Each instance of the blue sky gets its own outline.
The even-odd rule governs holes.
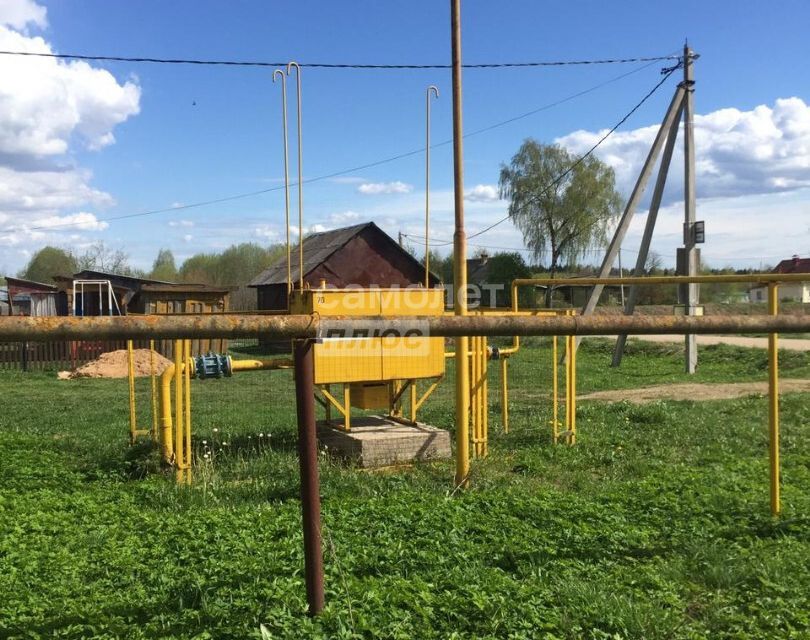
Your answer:
[[[0,198],[0,271],[18,271],[32,251],[47,243],[80,249],[97,238],[128,252],[134,265],[148,269],[160,246],[172,249],[178,259],[245,241],[272,242],[283,238],[283,191],[228,203],[109,223],[104,218],[280,186],[280,87],[271,83],[271,69],[91,62],[86,73],[67,73],[70,63],[5,57],[2,70],[14,64],[19,90],[0,89],[0,98],[13,102],[22,92],[50,107],[33,120],[0,123],[0,178],[18,187],[16,200]],[[647,2],[491,2],[467,0],[463,4],[464,62],[472,63],[651,56],[678,52],[686,37],[699,54],[695,106],[706,127],[698,130],[698,216],[708,224],[704,260],[714,265],[760,266],[794,254],[810,255],[810,69],[806,63],[810,4],[802,2],[689,2],[672,5]],[[449,61],[449,3],[436,1],[392,2],[140,2],[12,0],[0,12],[2,49],[39,39],[54,52],[156,57],[366,63],[445,63]],[[464,130],[472,131],[537,108],[632,71],[636,72],[573,101],[465,140],[466,190],[476,190],[467,203],[469,233],[480,230],[504,215],[506,204],[491,197],[499,170],[528,135],[544,141],[562,140],[573,151],[584,150],[599,130],[611,127],[659,80],[661,63],[510,70],[469,70],[464,73]],[[433,105],[433,141],[450,139],[450,71],[303,70],[305,178],[315,177],[419,148],[424,143],[424,87],[435,83],[442,94]],[[418,155],[336,179],[317,182],[305,187],[305,225],[316,230],[372,218],[390,233],[422,234],[424,157]],[[638,111],[604,150],[603,159],[616,163],[620,189],[626,193],[677,82],[674,77]],[[433,150],[432,199],[437,240],[452,238],[452,159],[449,145]],[[677,170],[672,177],[653,248],[671,265],[680,234],[681,192]],[[474,240],[490,250],[523,247],[519,233],[508,222]],[[65,149],[22,142],[9,133],[27,128]],[[639,214],[625,246],[632,262],[644,217]],[[26,227],[79,221],[76,225],[32,231]],[[59,173],[60,190],[48,178]]]

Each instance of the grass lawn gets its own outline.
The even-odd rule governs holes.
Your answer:
[[[471,490],[453,492],[451,460],[396,471],[369,473],[323,458],[321,464],[327,609],[317,621],[306,618],[292,382],[289,371],[243,373],[229,380],[193,381],[193,425],[198,456],[193,487],[176,487],[171,477],[162,474],[148,446],[127,447],[127,380],[58,381],[50,374],[0,373],[0,638],[262,638],[304,638],[810,638],[810,393],[785,396],[782,401],[783,519],[768,516],[766,398],[752,397],[731,401],[654,403],[646,405],[583,403],[578,406],[578,446],[552,446],[549,441],[549,341],[531,340],[511,362],[511,433],[500,433],[497,367],[491,367],[490,457],[473,463]],[[724,382],[767,379],[766,352],[721,346],[702,348],[699,373],[691,379],[684,373],[680,346],[631,343],[621,370],[609,369],[610,347],[606,341],[586,341],[578,359],[579,392],[689,381]],[[452,370],[421,416],[426,422],[453,430]],[[783,376],[806,378],[810,373],[809,354],[783,353]],[[148,407],[141,401],[141,423],[148,423]],[[143,401],[149,381],[138,381]]]

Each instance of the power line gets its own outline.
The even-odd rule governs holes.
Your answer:
[[[176,206],[155,209],[134,213],[97,219],[97,222],[111,222],[203,207],[262,195],[284,189],[284,185]],[[645,69],[656,62],[653,61],[640,67],[583,90],[519,115],[465,134],[464,139],[472,137],[512,123],[565,103],[592,92]],[[424,153],[424,147],[413,150],[361,165],[304,180],[302,184],[309,184],[365,170]],[[14,227],[0,230],[0,234],[22,231],[36,231],[49,230],[88,224],[85,222],[67,222],[58,224],[29,227]],[[452,143],[451,138],[431,145],[432,150]],[[297,180],[289,185],[297,186]]]
[[[471,243],[469,247],[481,248],[505,251],[512,251],[533,253],[532,249],[513,247],[495,246],[476,243]],[[417,234],[409,234],[402,232],[403,238],[407,238],[420,245],[425,246],[424,236]],[[590,253],[597,254],[606,252],[606,247],[595,247],[591,248],[582,249],[581,253]],[[430,247],[437,246],[442,246],[453,245],[452,241],[436,239],[439,243],[434,245],[434,239],[431,239]],[[638,251],[622,248],[622,251],[625,252],[637,254]]]
[[[147,57],[131,57],[104,55],[92,55],[0,50],[0,55],[95,61],[163,64],[174,65],[222,66],[231,67],[285,67],[288,61],[281,62],[234,60],[178,59]],[[543,61],[463,64],[463,68],[472,69],[534,68],[544,67],[579,66],[655,62],[676,59],[674,55],[648,56],[585,60]],[[451,64],[367,64],[345,63],[300,63],[301,67],[327,69],[410,70],[451,69]]]
[[[586,152],[574,162],[562,173],[553,180],[550,184],[543,188],[543,193],[548,192],[552,188],[556,186],[599,147],[611,135],[631,117],[668,79],[672,74],[682,66],[682,62],[678,62],[680,63],[662,71],[662,78],[626,115],[609,130]],[[469,240],[485,233],[506,221],[510,219],[511,213],[503,218],[497,221],[483,230],[471,235],[467,239]]]

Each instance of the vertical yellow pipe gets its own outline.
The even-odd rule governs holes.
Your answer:
[[[478,423],[478,447],[477,454],[479,458],[484,455],[484,418],[481,409],[481,392],[483,389],[481,382],[481,336],[476,336],[475,364],[475,416]]]
[[[779,420],[779,386],[778,353],[778,335],[770,332],[769,337],[769,444],[770,482],[770,503],[772,516],[778,516],[781,512],[780,489],[780,443]],[[769,314],[774,316],[778,315],[778,283],[768,283],[768,296]]]
[[[559,392],[558,373],[558,338],[556,335],[552,337],[552,397],[553,401],[552,408],[552,434],[553,444],[557,444],[558,438],[558,396]]]
[[[137,437],[136,431],[137,431],[135,397],[135,379],[134,364],[133,345],[132,340],[127,340],[128,370],[129,400],[129,417],[130,439],[130,445],[135,444]]]
[[[502,422],[504,433],[509,433],[508,412],[508,358],[504,357],[501,361],[501,388]]]
[[[570,433],[571,425],[571,368],[572,336],[566,336],[565,341],[566,345],[565,350],[566,351],[565,358],[566,388],[565,408],[566,412],[565,425],[565,431]],[[570,443],[570,437],[566,436],[566,442]]]
[[[181,340],[174,340],[174,357],[175,369],[174,373],[175,385],[175,417],[174,424],[175,446],[175,456],[176,478],[177,482],[182,482],[183,478],[184,460],[184,441],[183,437],[184,423],[183,406],[184,402],[183,387],[183,348]]]
[[[191,340],[184,340],[184,356],[185,361],[184,374],[185,410],[185,450],[184,454],[185,472],[185,482],[191,484],[192,473],[191,466],[192,461],[191,438],[191,387],[190,383],[193,366],[193,362],[191,358]]]
[[[347,383],[343,385],[344,407],[345,411],[344,420],[344,427],[346,432],[349,432],[351,427],[351,408],[350,387]],[[402,412],[398,412],[399,415]]]
[[[485,458],[488,454],[488,408],[489,404],[488,399],[488,369],[487,346],[487,336],[481,336],[481,349],[480,353],[481,363],[481,401],[482,423],[482,453]]]
[[[175,364],[172,363],[166,368],[161,376],[161,437],[162,461],[166,464],[172,464],[173,460],[173,436],[172,421],[171,398],[171,383],[175,376]]]
[[[470,337],[470,384],[469,388],[470,404],[470,414],[472,430],[472,436],[473,452],[476,458],[479,454],[478,412],[477,397],[477,359],[476,355],[477,351],[477,335]]]
[[[417,383],[415,379],[411,382],[410,391],[410,395],[411,417],[411,421],[415,423],[417,420],[417,411],[416,407],[417,399]]]
[[[476,348],[474,353],[475,363],[475,375],[474,382],[476,405],[477,441],[477,456],[480,457],[483,455],[483,425],[481,401],[481,393],[482,389],[481,376],[481,363],[480,359],[481,337],[477,335],[476,340]]]
[[[150,358],[150,373],[151,395],[152,419],[152,423],[151,438],[153,443],[158,443],[158,404],[157,381],[156,376],[154,355],[155,344],[154,340],[149,340]]]
[[[511,286],[511,294],[512,310],[517,313],[519,309],[518,293],[518,289],[517,285],[513,282]],[[516,335],[513,338],[513,343],[512,348],[515,352],[519,349],[520,345],[520,337]]]
[[[576,444],[576,435],[577,431],[576,420],[576,361],[577,357],[576,340],[575,336],[571,336],[571,413],[571,424],[570,429],[571,433],[569,443],[572,445]]]

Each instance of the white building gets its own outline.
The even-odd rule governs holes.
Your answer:
[[[795,254],[792,258],[781,261],[771,272],[777,274],[808,274],[807,281],[781,284],[778,289],[778,297],[780,301],[787,300],[810,304],[810,258],[804,258],[804,260]],[[768,296],[767,286],[759,286],[749,289],[749,301],[753,303],[767,302]]]

